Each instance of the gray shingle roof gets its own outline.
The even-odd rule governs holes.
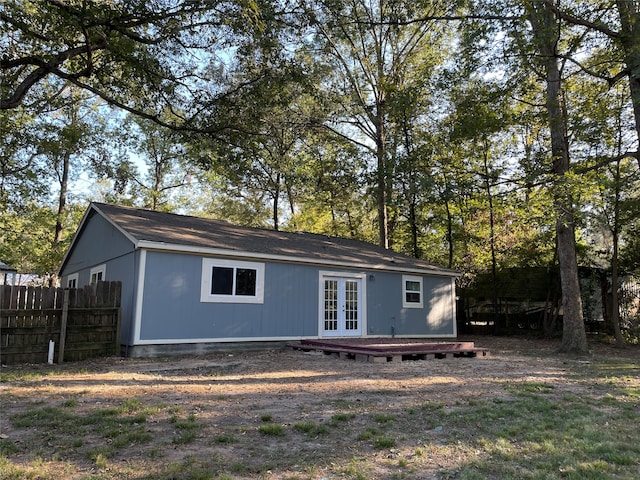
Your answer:
[[[0,272],[5,273],[16,273],[17,271],[17,269],[8,265],[1,261],[0,262]]]
[[[309,233],[287,232],[233,225],[225,221],[195,217],[99,203],[93,203],[91,207],[101,213],[112,223],[133,239],[137,246],[149,246],[151,242],[155,247],[170,246],[175,250],[182,247],[186,250],[222,250],[256,258],[272,258],[297,262],[340,265],[347,267],[361,268],[366,265],[371,268],[400,271],[428,271],[434,274],[449,276],[457,276],[456,272],[424,261],[388,250],[366,242]]]

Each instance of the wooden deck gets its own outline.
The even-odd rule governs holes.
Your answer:
[[[309,352],[321,352],[327,355],[335,355],[341,358],[352,359],[359,361],[378,363],[395,362],[410,360],[445,359],[449,356],[456,358],[473,358],[479,355],[486,357],[489,353],[489,349],[475,346],[474,342],[429,342],[429,343],[398,339],[343,339],[325,340],[305,340],[289,343],[288,348]]]

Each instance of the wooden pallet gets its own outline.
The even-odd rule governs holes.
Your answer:
[[[396,362],[412,360],[443,359],[450,355],[455,358],[473,358],[479,355],[487,356],[489,352],[486,348],[476,347],[473,342],[448,342],[426,343],[408,342],[404,343],[398,342],[388,343],[378,340],[365,341],[361,339],[357,341],[339,339],[341,340],[305,340],[287,344],[290,348],[307,352],[313,351],[359,361],[377,363]]]

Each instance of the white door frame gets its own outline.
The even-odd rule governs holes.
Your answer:
[[[318,311],[318,337],[353,336],[361,337],[365,335],[367,330],[366,291],[366,281],[367,277],[366,273],[334,272],[336,271],[319,271],[319,281],[318,290],[319,294]],[[324,326],[324,284],[327,279],[342,280],[360,280],[359,284],[360,286],[358,298],[358,329],[354,331],[355,333],[348,334],[343,325],[339,325],[338,329],[335,334],[325,331]],[[338,307],[339,312],[343,312],[344,304]],[[340,316],[339,320],[345,321],[344,316]],[[340,297],[340,300],[345,300]]]

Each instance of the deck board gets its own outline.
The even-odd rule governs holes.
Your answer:
[[[476,347],[474,342],[421,342],[393,339],[386,340],[376,339],[324,339],[320,340],[304,340],[287,344],[290,348],[307,352],[312,351],[322,352],[328,355],[335,355],[344,358],[376,363],[393,362],[408,360],[444,359],[449,355],[456,358],[464,357],[469,358],[474,358],[479,355],[484,356],[489,355],[489,350],[482,347]]]

